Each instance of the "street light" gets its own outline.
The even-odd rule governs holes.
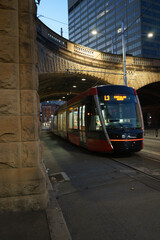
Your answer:
[[[91,31],[92,35],[97,35],[98,33],[96,29],[95,29]]]
[[[119,33],[122,32],[122,45],[123,61],[123,70],[124,72],[123,74],[124,78],[123,76],[124,81],[124,85],[127,86],[127,80],[126,65],[126,53],[125,40],[124,23],[122,20],[122,26],[119,30]],[[98,33],[96,29],[95,29],[90,32],[94,35],[97,35]],[[113,53],[113,36],[111,37],[112,49],[112,55]]]
[[[151,32],[147,34],[148,39],[149,38],[151,38],[155,35]]]

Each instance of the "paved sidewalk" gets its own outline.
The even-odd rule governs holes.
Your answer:
[[[38,240],[51,240],[47,221],[46,211],[39,211],[37,212],[26,212],[6,213],[1,213],[0,216],[0,239],[3,240],[8,240],[12,239],[17,240],[33,240],[31,239]]]
[[[46,209],[41,211],[33,212],[35,211],[25,212],[4,213],[0,213],[0,240],[71,240],[71,237],[67,227],[61,210],[55,197],[52,186],[49,180],[47,178],[48,182],[48,188],[50,200],[48,205]]]

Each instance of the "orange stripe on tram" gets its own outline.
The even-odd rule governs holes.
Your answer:
[[[139,139],[110,139],[111,142],[116,141],[124,141],[122,142],[127,141],[143,141],[143,138]]]

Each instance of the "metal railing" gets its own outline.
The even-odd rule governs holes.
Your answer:
[[[122,64],[123,60],[122,56],[114,54],[101,52],[84,46],[74,43],[64,38],[58,34],[53,31],[37,18],[36,21],[37,34],[45,39],[49,40],[52,45],[52,43],[67,51],[81,55],[86,57],[91,58],[95,61],[100,61],[98,60],[112,64],[113,63],[118,64]],[[140,66],[149,67],[154,68],[152,67],[160,68],[160,60],[156,59],[150,59],[138,57],[129,56],[125,56],[127,57],[127,63],[130,65]],[[39,3],[36,0],[37,4]]]
[[[64,48],[67,48],[67,40],[56,33],[50,29],[37,18],[36,23],[37,33],[41,34],[44,37],[57,45],[58,45]]]

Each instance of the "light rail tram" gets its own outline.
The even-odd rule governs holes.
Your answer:
[[[75,97],[63,105],[59,107],[52,120],[52,131],[56,134],[79,146],[82,146],[90,150],[100,152],[118,152],[122,151],[137,152],[143,148],[143,136],[144,126],[141,108],[136,90],[130,87],[118,85],[104,85],[91,88],[90,89]]]

